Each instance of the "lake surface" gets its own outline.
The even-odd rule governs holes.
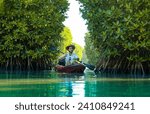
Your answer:
[[[136,78],[140,76],[134,76],[130,77],[130,75],[126,75],[120,74],[119,76],[114,74],[98,74],[97,77],[94,73],[90,72],[85,74],[66,74],[53,72],[49,71],[33,72],[7,72],[1,71],[0,76],[0,97],[142,97],[147,96],[145,97],[150,97],[150,78]]]

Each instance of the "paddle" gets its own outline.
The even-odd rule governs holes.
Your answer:
[[[95,70],[95,66],[90,64],[84,63],[82,63],[82,61],[79,63],[83,64],[83,65],[91,70]]]

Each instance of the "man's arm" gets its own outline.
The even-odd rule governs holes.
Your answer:
[[[58,64],[61,65],[65,66],[66,62],[65,64],[65,60],[66,54],[62,55],[62,56],[58,58]]]
[[[65,59],[66,55],[67,54],[64,54],[58,58],[60,60]]]
[[[74,57],[75,55],[74,60],[74,62],[78,62],[79,60],[79,58],[75,53]]]

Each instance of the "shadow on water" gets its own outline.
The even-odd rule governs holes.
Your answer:
[[[90,72],[83,74],[72,74],[58,73],[49,71],[31,72],[22,72],[18,71],[12,72],[1,71],[0,76],[0,96],[3,97],[8,97],[6,96],[13,97],[65,97],[133,97],[139,97],[150,96],[150,79],[148,78],[140,78],[134,77],[130,75],[121,74],[115,75],[117,74],[100,74],[96,75],[92,72]]]

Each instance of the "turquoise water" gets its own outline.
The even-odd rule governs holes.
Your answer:
[[[110,74],[104,75],[100,74],[96,76],[96,75],[92,73],[82,74],[65,74],[47,71],[43,71],[39,72],[1,72],[0,75],[0,96],[3,97],[143,97],[145,96],[150,97],[150,79],[148,78],[137,78],[138,76],[131,77],[127,75],[114,75]],[[131,78],[126,78],[126,77],[130,77]],[[124,77],[122,78],[119,77]]]

